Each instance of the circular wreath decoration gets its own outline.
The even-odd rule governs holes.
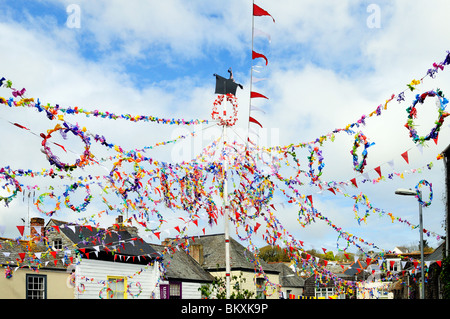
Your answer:
[[[236,123],[237,119],[237,109],[238,105],[237,102],[237,98],[232,94],[229,93],[225,95],[218,95],[217,99],[215,100],[213,104],[212,117],[213,120],[218,120],[220,125],[232,126]],[[224,99],[226,96],[226,101],[230,102],[232,105],[232,116],[228,118],[224,118],[219,114],[221,113],[225,117],[228,111],[224,110],[222,112],[218,112],[218,106],[223,104]]]
[[[37,199],[35,203],[34,203],[38,211],[42,213],[48,215],[46,216],[51,216],[55,213],[60,209],[60,202],[58,197],[57,197],[52,193],[42,193]],[[47,212],[43,211],[40,206],[43,202],[45,197],[47,197],[47,196],[55,200],[56,200],[56,204],[54,210]]]
[[[432,184],[425,180],[421,180],[416,186],[416,197],[421,205],[424,207],[426,207],[430,206],[433,198]],[[429,199],[427,202],[424,202],[421,197],[421,193],[420,188],[423,185],[428,186],[430,190]]]
[[[89,204],[92,198],[92,196],[90,192],[89,185],[85,185],[80,183],[75,183],[67,187],[65,192],[63,193],[65,197],[65,206],[76,212],[79,212],[84,211]],[[70,199],[69,192],[71,192],[75,191],[78,187],[83,187],[86,189],[87,195],[84,199],[84,202],[80,205],[76,207],[72,204],[70,203]]]
[[[17,195],[18,192],[22,190],[19,182],[9,174],[2,169],[0,172],[1,175],[4,175],[4,177],[6,181],[7,184],[10,184],[14,186],[15,188],[11,195],[9,196],[0,196],[0,201],[5,201],[5,205],[8,206],[9,202],[11,202],[13,198]]]
[[[78,126],[74,126],[64,123],[63,126],[58,124],[51,130],[47,131],[47,135],[41,133],[41,137],[43,138],[42,145],[44,147],[43,152],[47,157],[51,165],[55,165],[59,169],[67,171],[70,171],[78,167],[83,167],[88,164],[91,157],[90,148],[90,143],[89,139]],[[85,145],[85,149],[82,155],[72,164],[64,163],[56,156],[52,152],[49,146],[49,140],[54,132],[60,131],[64,138],[69,131],[76,136],[81,138]],[[56,143],[52,143],[59,146],[65,151],[66,151],[64,147]]]
[[[444,96],[441,90],[437,89],[436,91],[429,91],[422,94],[417,94],[415,99],[410,107],[406,109],[408,115],[408,119],[405,127],[409,130],[410,136],[413,139],[414,143],[423,143],[428,140],[437,138],[441,127],[443,123],[445,118],[450,114],[445,112],[445,108],[448,103],[448,101]],[[431,130],[426,136],[419,136],[416,130],[415,131],[414,119],[417,118],[417,111],[416,107],[418,103],[423,104],[425,100],[429,96],[438,98],[438,111],[439,115],[437,120],[435,122],[435,126]]]
[[[319,178],[322,174],[322,170],[325,165],[323,162],[322,151],[320,151],[318,147],[313,148],[310,148],[310,156],[308,156],[309,164],[308,163],[309,169],[309,170],[308,174],[312,181],[312,183],[315,183]],[[315,174],[315,169],[311,168],[313,164],[316,159],[315,155],[317,156],[318,162],[318,169],[317,167],[318,172],[319,173]]]
[[[127,294],[131,296],[133,298],[138,298],[142,292],[143,290],[142,286],[140,282],[136,282],[135,285],[138,289],[139,291],[135,294],[134,295],[131,291],[131,283],[127,285]]]
[[[375,143],[369,143],[367,138],[362,132],[358,132],[355,136],[355,140],[353,146],[353,150],[352,148],[351,154],[353,158],[353,166],[354,170],[358,172],[363,173],[365,167],[367,163],[366,162],[367,157],[368,153],[367,151],[368,147],[369,147]],[[357,154],[357,150],[362,144],[364,147],[364,149],[362,153],[362,158],[360,161]]]

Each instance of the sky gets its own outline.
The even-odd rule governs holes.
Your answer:
[[[11,80],[16,89],[26,88],[26,97],[39,98],[41,102],[121,114],[140,114],[164,118],[210,120],[214,99],[215,73],[228,78],[228,69],[232,66],[234,78],[245,87],[238,90],[238,121],[228,132],[228,141],[245,141],[248,135],[258,145],[268,147],[307,143],[368,115],[393,95],[405,91],[405,102],[391,101],[382,115],[370,118],[359,128],[374,144],[368,150],[366,172],[371,180],[378,178],[374,168],[381,167],[385,181],[361,183],[364,177],[353,170],[351,153],[354,136],[346,133],[336,134],[334,141],[327,140],[321,147],[325,165],[320,180],[342,182],[357,178],[358,187],[346,186],[345,196],[305,185],[301,191],[312,196],[316,208],[338,227],[385,250],[393,250],[396,246],[418,244],[420,234],[405,223],[394,222],[385,214],[372,214],[360,225],[355,218],[352,195],[366,194],[373,207],[418,225],[418,206],[416,198],[394,195],[396,188],[414,188],[423,178],[432,184],[433,202],[423,210],[425,229],[444,236],[445,204],[444,162],[436,158],[450,143],[449,120],[444,121],[437,144],[429,140],[422,148],[413,143],[405,126],[408,108],[418,93],[440,88],[446,96],[450,85],[449,69],[439,70],[434,79],[428,77],[412,92],[406,87],[412,80],[423,78],[434,63],[442,62],[450,49],[445,40],[450,36],[450,23],[447,14],[450,4],[447,0],[405,1],[258,0],[256,4],[272,15],[252,18],[252,1],[235,0],[227,1],[110,1],[0,0],[0,76]],[[213,123],[186,126],[104,119],[79,115],[65,115],[66,121],[83,126],[128,150],[140,149],[187,135],[182,141],[156,147],[146,152],[152,158],[173,163],[192,159],[222,134],[222,128]],[[55,126],[42,113],[26,108],[11,108],[1,105],[0,110],[0,166],[39,171],[52,168],[41,150],[41,138],[10,123],[18,123],[38,134]],[[287,205],[282,193],[273,198],[276,216],[291,235],[305,242],[306,248],[336,250],[345,246],[335,230],[321,220],[303,228],[298,222],[298,209]],[[22,225],[21,218],[42,217],[25,193],[17,196],[7,207],[0,203],[0,236],[14,238],[18,236],[16,225]],[[419,135],[426,135],[438,117],[434,101],[428,99],[418,110],[417,123]],[[34,198],[49,191],[63,193],[64,181],[34,178],[20,180],[27,185],[39,185]],[[177,235],[173,228],[180,219],[175,214],[168,215],[163,234],[167,237]],[[77,221],[82,215],[72,213],[63,208],[54,219]],[[114,222],[115,215],[94,218],[105,228]],[[304,168],[308,165],[306,149],[299,149],[297,153]],[[111,156],[112,152],[93,146],[97,158]],[[224,232],[222,219],[217,226],[205,228],[208,233]],[[67,148],[81,154],[83,145],[75,140]],[[252,49],[267,56],[268,64],[262,59],[252,59]],[[263,94],[269,99],[250,99],[250,90]],[[440,241],[434,235],[424,238],[435,248]],[[190,235],[202,235],[204,224],[190,230]],[[10,98],[11,90],[0,87],[0,96]],[[263,127],[248,122],[249,115],[258,120]],[[389,173],[404,173],[404,177],[387,178]],[[78,174],[92,174],[94,169],[86,168]],[[255,236],[255,244],[264,245],[261,236]],[[408,150],[409,164],[400,156]],[[86,216],[94,214],[99,207],[91,207]],[[156,237],[142,235],[146,240],[157,242]],[[97,167],[103,174],[108,173],[107,167]],[[60,155],[73,160],[73,153]],[[0,189],[2,195],[11,195],[6,189]],[[263,32],[253,35],[252,28]]]

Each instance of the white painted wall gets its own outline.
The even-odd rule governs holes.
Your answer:
[[[134,298],[143,299],[147,299],[152,297],[152,293],[159,289],[157,285],[160,274],[157,261],[152,265],[141,265],[128,263],[103,261],[91,259],[82,259],[76,267],[76,277],[75,298],[82,299],[98,299],[103,287],[106,287],[107,276],[127,276],[127,285],[130,285],[130,290],[132,294],[137,294],[140,289],[136,286],[136,282],[140,282],[142,289],[141,295]],[[107,299],[106,289],[102,292],[101,297]],[[133,296],[127,295],[128,299],[133,299]],[[84,290],[82,286],[84,284]]]

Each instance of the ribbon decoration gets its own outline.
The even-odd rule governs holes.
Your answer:
[[[421,205],[424,207],[426,207],[430,206],[433,198],[432,184],[425,180],[421,180],[415,187],[416,191],[416,197]],[[423,201],[421,194],[420,187],[423,185],[428,186],[430,191],[429,198],[430,199],[426,202]]]

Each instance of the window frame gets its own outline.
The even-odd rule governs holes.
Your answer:
[[[123,294],[123,299],[127,299],[127,277],[125,276],[107,276],[107,299],[120,299],[118,298],[114,298],[115,295],[116,297],[118,292],[122,294]],[[123,281],[123,291],[121,291],[117,290],[117,280],[124,280]],[[116,280],[115,282],[116,284],[116,290],[113,290],[110,285],[110,280]],[[113,292],[113,298],[110,297],[111,293],[112,292]]]
[[[169,281],[169,299],[182,299],[182,282],[180,281]],[[174,292],[176,286],[180,287],[179,288],[179,294],[175,294],[171,293]]]
[[[47,275],[37,274],[26,274],[25,287],[26,299],[47,299]],[[31,279],[42,279],[42,283],[43,287],[42,289],[30,289],[29,286],[30,282],[28,281]],[[33,291],[40,291],[42,295],[42,297],[36,298],[33,297],[31,292],[35,292]]]

